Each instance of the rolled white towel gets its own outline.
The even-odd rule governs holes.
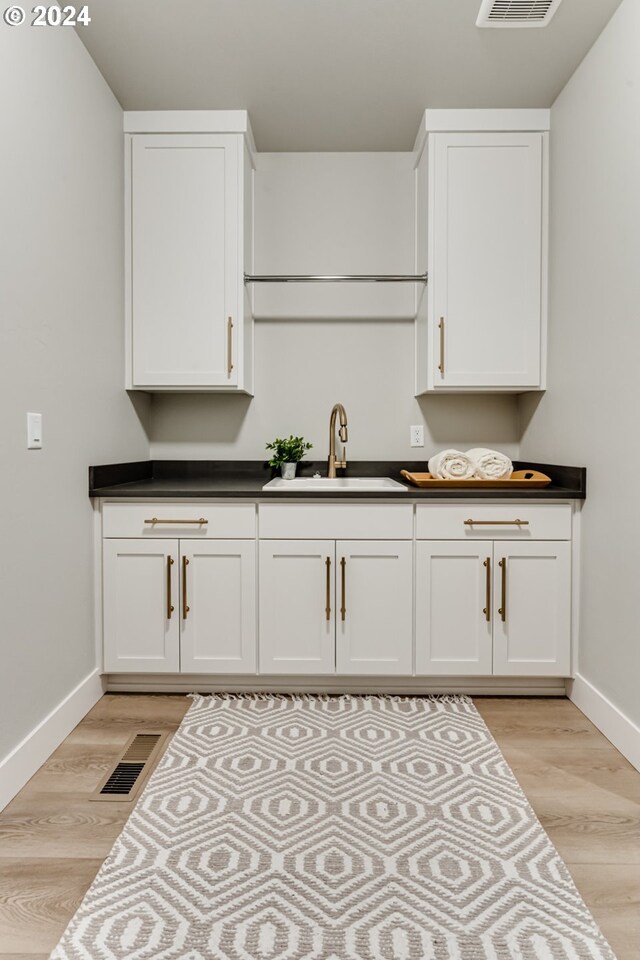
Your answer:
[[[486,448],[474,448],[467,451],[467,455],[475,464],[475,476],[480,479],[489,480],[496,480],[509,479],[513,471],[513,465],[511,460],[505,455],[498,451]]]
[[[463,452],[455,449],[447,449],[431,457],[428,464],[430,473],[434,477],[453,480],[467,480],[474,476],[476,469],[475,461]]]

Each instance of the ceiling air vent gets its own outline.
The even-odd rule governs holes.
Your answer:
[[[549,23],[560,4],[562,0],[483,0],[476,24],[479,27],[509,28],[526,27],[544,27]]]

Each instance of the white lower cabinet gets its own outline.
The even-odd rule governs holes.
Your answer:
[[[337,541],[336,546],[336,571],[338,586],[338,601],[336,637],[336,668],[338,674],[369,675],[411,675],[413,670],[412,557],[412,542],[405,541]]]
[[[416,544],[416,673],[420,675],[570,676],[571,544],[560,541],[513,542],[509,541],[423,541]]]
[[[181,602],[180,606],[181,638],[181,671],[188,673],[254,673],[256,669],[256,610],[255,541],[198,541],[180,540]]]
[[[104,666],[105,672],[136,673],[253,673],[256,669],[255,541],[104,539],[103,546]]]
[[[333,674],[335,670],[335,585],[334,578],[335,556],[335,541],[264,540],[260,542],[259,563],[259,608],[260,638],[259,669],[262,674]]]
[[[180,644],[178,602],[178,540],[152,540],[106,539],[103,546],[104,658],[104,669],[108,672],[177,672],[180,668]]]
[[[413,630],[412,597],[412,543],[408,541],[302,541],[263,540],[260,544],[260,672],[272,674],[408,675],[412,673]]]
[[[571,588],[571,545],[567,542],[544,541],[526,543],[496,542],[494,548],[494,610],[493,673],[497,676],[569,676],[571,671],[570,654]]]
[[[106,674],[166,674],[376,677],[567,677],[571,675],[572,518],[567,504],[446,503],[442,504],[260,504],[257,518],[254,504],[108,504],[103,512],[103,637]],[[360,538],[366,529],[374,532],[370,539]],[[256,539],[258,519],[263,539]]]
[[[492,636],[491,611],[487,612],[487,605],[491,600],[491,564],[494,544],[490,541],[467,542],[463,541],[422,541],[416,545],[416,673],[427,675],[492,675]]]

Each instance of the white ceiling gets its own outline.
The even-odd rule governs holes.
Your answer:
[[[549,107],[622,0],[564,0],[548,27],[536,29],[477,29],[475,23],[481,0],[90,0],[91,25],[76,29],[124,109],[249,109],[258,149],[265,151],[364,150],[410,150],[422,112],[426,107]]]

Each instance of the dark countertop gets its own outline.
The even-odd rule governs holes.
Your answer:
[[[409,493],[389,491],[302,491],[262,490],[264,486],[276,473],[259,461],[190,461],[151,460],[89,467],[89,497],[117,498],[196,498],[293,499],[374,499],[379,500],[496,499],[500,500],[530,498],[548,500],[586,499],[586,468],[514,461],[514,469],[536,469],[551,477],[552,482],[547,488],[530,490],[468,490],[452,489],[424,490],[405,483],[400,475],[402,468],[414,472],[427,472],[426,460],[411,462],[368,461],[352,462],[341,475],[355,477],[380,476],[395,479],[408,488]],[[299,476],[311,476],[317,471],[326,477],[326,462],[303,462],[298,471]]]

